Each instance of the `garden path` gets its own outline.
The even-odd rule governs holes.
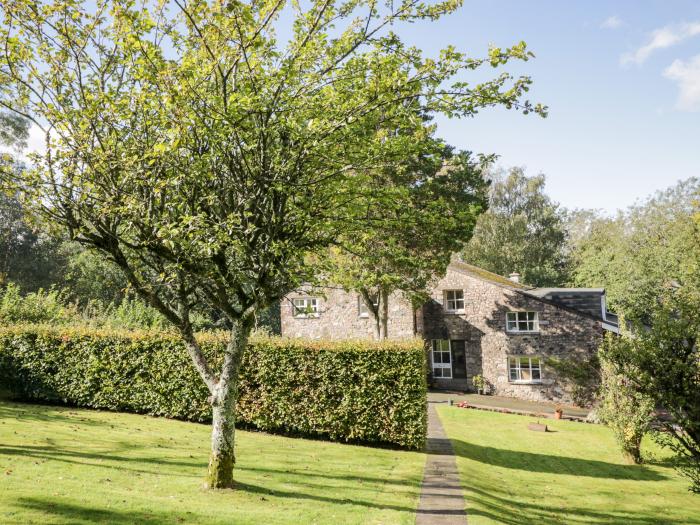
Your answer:
[[[466,525],[467,522],[464,497],[453,447],[444,430],[436,410],[436,404],[447,402],[435,399],[430,393],[428,399],[428,437],[426,450],[427,456],[416,520],[416,525]]]

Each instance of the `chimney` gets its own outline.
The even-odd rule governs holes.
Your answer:
[[[520,281],[520,275],[518,272],[514,272],[509,275],[509,279],[513,282],[515,283],[519,283]]]

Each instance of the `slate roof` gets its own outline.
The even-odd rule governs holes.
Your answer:
[[[517,283],[505,277],[472,265],[459,260],[454,260],[450,262],[450,267],[456,270],[476,278],[496,284],[500,286],[515,290],[528,290],[533,288],[521,283]]]
[[[548,295],[565,293],[568,294],[603,294],[606,290],[603,288],[534,288],[529,290],[528,289],[528,294],[540,297],[544,297]]]
[[[603,319],[602,312],[599,307],[595,309],[588,307],[577,308],[575,302],[557,300],[559,296],[566,295],[584,298],[592,296],[600,296],[605,294],[605,288],[535,288],[522,283],[517,283],[507,278],[457,259],[453,259],[450,264],[450,268],[481,280],[486,281],[530,297],[537,300],[580,315],[600,321],[604,321],[613,324],[618,324],[612,319],[613,315],[606,312],[607,319]]]

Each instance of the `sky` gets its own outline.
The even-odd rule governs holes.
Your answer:
[[[431,55],[450,44],[474,57],[486,55],[489,45],[506,47],[524,40],[537,58],[507,66],[507,72],[531,76],[534,82],[528,99],[549,105],[549,115],[546,119],[503,109],[487,109],[472,119],[454,120],[437,118],[438,135],[457,148],[499,155],[499,167],[522,166],[528,175],[545,174],[547,194],[567,208],[594,208],[613,213],[681,180],[700,175],[700,0],[568,1],[465,0],[461,10],[436,22],[406,25],[394,28],[403,38]],[[32,130],[29,149],[41,149],[43,141],[38,130]],[[497,75],[498,71],[487,70],[483,74]]]
[[[438,134],[457,148],[499,155],[500,167],[523,166],[529,176],[544,172],[547,180],[546,192],[567,208],[596,208],[612,213],[688,177],[700,176],[700,1],[502,1],[466,1],[461,10],[445,19],[423,26],[413,25],[400,29],[401,36],[431,54],[450,43],[473,56],[483,56],[491,43],[503,48],[524,40],[537,58],[505,70],[531,76],[534,82],[528,99],[549,105],[549,115],[546,119],[505,110],[487,110],[470,120],[438,119]]]

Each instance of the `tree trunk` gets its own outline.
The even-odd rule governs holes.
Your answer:
[[[383,340],[388,338],[388,293],[383,289],[379,291],[379,300],[377,321],[378,331],[378,339]]]
[[[231,401],[235,396],[230,392],[226,399],[221,405],[212,403],[213,416],[211,440],[211,449],[207,479],[207,486],[212,489],[233,488],[233,471],[235,460],[234,444],[235,440],[235,401]]]
[[[238,377],[242,355],[247,345],[253,322],[249,320],[241,320],[234,324],[226,350],[222,370],[210,399],[213,415],[211,441],[211,452],[208,470],[207,483],[208,487],[216,489],[233,488],[233,470],[235,462],[235,412],[238,393]]]
[[[641,450],[641,439],[632,443],[628,443],[623,446],[623,456],[628,463],[633,464],[638,464],[642,463]]]

